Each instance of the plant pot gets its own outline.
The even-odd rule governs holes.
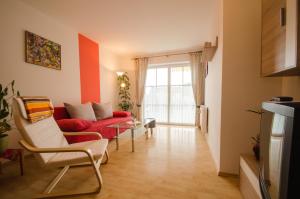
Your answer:
[[[253,151],[256,159],[258,162],[260,159],[260,148],[259,144],[255,144],[253,147]]]
[[[8,136],[7,135],[3,137],[0,137],[0,154],[2,154],[8,147]]]

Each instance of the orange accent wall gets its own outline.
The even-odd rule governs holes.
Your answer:
[[[99,53],[99,44],[86,37],[81,34],[78,34],[79,46],[80,71],[81,93],[81,102],[84,103],[92,101],[93,102],[100,102],[100,76]]]

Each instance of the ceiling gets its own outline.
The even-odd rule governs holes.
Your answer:
[[[145,55],[196,49],[202,46],[205,41],[213,41],[216,36],[217,18],[217,0],[41,0],[21,0],[64,24],[69,26],[81,33],[90,37],[95,40],[99,41],[101,45],[120,55],[129,55],[134,56],[141,55]]]

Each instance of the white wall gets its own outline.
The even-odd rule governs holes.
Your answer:
[[[0,34],[0,83],[5,84],[13,80],[16,80],[16,88],[20,91],[22,95],[38,95],[50,97],[53,101],[54,105],[60,105],[64,102],[79,103],[81,98],[80,93],[79,53],[78,44],[78,32],[66,26],[23,3],[15,0],[8,1],[0,1],[0,25],[1,29]],[[60,44],[62,49],[62,70],[55,70],[31,64],[25,63],[24,43],[25,39],[25,30],[30,31]],[[98,41],[100,48],[100,67],[101,100],[104,102],[111,102],[116,103],[116,76],[113,70],[117,70],[119,60],[118,56],[106,49]],[[15,146],[18,140],[17,134],[13,131],[10,135],[10,145]]]
[[[118,92],[117,87],[117,76],[115,72],[116,71],[119,64],[118,56],[101,46],[101,43],[100,46],[100,57],[99,55],[100,63],[100,84],[101,102],[105,103],[106,102],[111,102],[113,105],[115,110],[117,106],[117,102],[118,98],[116,97]]]
[[[255,136],[259,131],[259,117],[245,111],[247,109],[256,108],[260,108],[261,102],[271,99],[271,97],[281,94],[281,78],[260,78],[261,48],[261,0],[244,1],[238,0],[226,0],[224,3],[224,19],[223,30],[224,34],[223,47],[222,97],[221,152],[221,160],[220,171],[230,173],[238,173],[239,165],[239,157],[240,153],[252,153],[251,136]]]
[[[4,84],[14,79],[16,80],[16,87],[21,91],[22,95],[42,95],[49,96],[53,101],[55,105],[61,105],[63,101],[80,103],[80,84],[79,61],[78,38],[78,32],[53,20],[49,17],[25,4],[18,1],[12,0],[10,1],[1,1],[0,11],[1,16],[0,18],[1,32],[0,43],[1,41],[0,51],[1,83]],[[30,31],[60,44],[62,48],[62,70],[55,70],[31,64],[25,63],[24,44],[24,30]],[[118,56],[108,50],[99,43],[100,49],[100,69],[101,91],[101,99],[106,102],[109,101],[115,102],[116,78],[114,71],[118,70]]]
[[[117,83],[117,77],[116,72],[120,71],[127,72],[131,83],[130,92],[132,101],[136,100],[135,99],[135,65],[133,60],[128,56],[120,56],[115,54],[109,50],[102,47],[100,43],[100,75],[101,83],[100,87],[101,91],[101,102],[105,103],[106,102],[111,102],[115,109],[119,109],[117,105],[118,105],[118,99],[119,86]]]
[[[238,174],[239,164],[239,155],[242,153],[252,153],[251,136],[255,136],[259,131],[259,116],[246,112],[247,109],[256,109],[260,108],[261,102],[270,99],[272,96],[281,95],[281,78],[260,78],[261,15],[261,0],[246,1],[236,0],[219,0],[219,4],[222,9],[219,13],[224,14],[219,21],[219,29],[220,43],[218,51],[214,58],[213,62],[209,63],[209,73],[206,82],[206,103],[209,109],[208,143],[220,173],[227,173]]]
[[[213,61],[208,63],[209,71],[205,81],[205,104],[208,108],[209,113],[208,114],[208,132],[206,135],[207,140],[211,153],[216,165],[218,172],[220,168],[220,142],[221,134],[220,136],[221,130],[221,103],[222,95],[221,97],[222,81],[222,52],[221,45],[216,53]]]
[[[76,32],[54,21],[50,18],[20,2],[14,0],[10,1],[1,1],[0,12],[1,17],[0,18],[1,33],[0,40],[1,44],[0,49],[1,83],[4,84],[12,80],[16,80],[16,86],[20,91],[22,95],[35,95],[48,96],[53,99],[54,104],[58,104],[64,101],[76,102],[80,100],[79,63],[78,40]],[[25,63],[24,43],[25,39],[24,32],[26,30],[30,31],[60,44],[62,49],[62,71],[47,68],[31,64]]]
[[[149,58],[149,64],[165,64],[177,62],[189,61],[190,59],[189,55],[187,54],[180,54],[180,55],[164,56],[155,57]]]
[[[0,10],[0,24],[1,28],[0,35],[0,66],[1,70],[0,77],[2,84],[6,84],[12,80],[16,80],[16,88],[20,91],[22,95],[33,95],[48,96],[53,100],[54,104],[60,104],[64,101],[73,102],[80,102],[79,62],[78,41],[76,32],[56,22],[37,11],[19,2],[13,0],[11,1],[1,1]],[[24,45],[25,37],[24,30],[27,30],[61,44],[62,50],[62,70],[60,71],[39,66],[25,63]],[[9,146],[16,146],[20,136],[14,129],[9,134]]]
[[[290,96],[294,97],[294,100],[299,101],[300,101],[300,77],[298,76],[294,76],[296,77],[285,77],[283,78],[282,89],[282,95],[286,96]]]
[[[213,60],[208,63],[208,74],[205,80],[205,104],[208,108],[208,132],[206,135],[207,140],[211,153],[216,165],[218,172],[220,168],[220,142],[221,134],[220,136],[221,130],[221,103],[222,95],[221,97],[222,89],[222,70],[223,48],[223,1],[219,1],[219,4],[217,10],[217,17],[218,21],[217,23],[216,34],[219,38],[219,45]]]

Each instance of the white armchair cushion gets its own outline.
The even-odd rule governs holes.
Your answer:
[[[56,167],[63,166],[67,164],[71,165],[73,164],[77,164],[90,161],[89,158],[86,153],[82,152],[69,152],[65,153],[57,153],[47,162],[47,166],[53,167],[52,166]],[[102,139],[100,140],[83,142],[71,144],[69,146],[70,148],[75,147],[85,148],[91,150],[94,160],[97,160],[102,159],[108,144],[108,140],[106,139]]]
[[[20,113],[24,119],[28,119],[28,118],[25,107],[21,98],[15,98],[16,102],[17,102],[19,107]]]
[[[19,98],[14,98],[13,105],[13,109],[14,119],[15,123],[23,138],[30,144],[35,147],[40,148],[55,148],[68,147],[69,145],[63,134],[59,128],[52,115],[51,117],[50,117],[35,123],[30,123],[26,118],[25,120],[24,114],[26,115],[26,111],[24,112],[25,109],[22,100]],[[38,159],[42,165],[46,164],[52,157],[55,153],[44,153],[42,154],[35,154]]]

